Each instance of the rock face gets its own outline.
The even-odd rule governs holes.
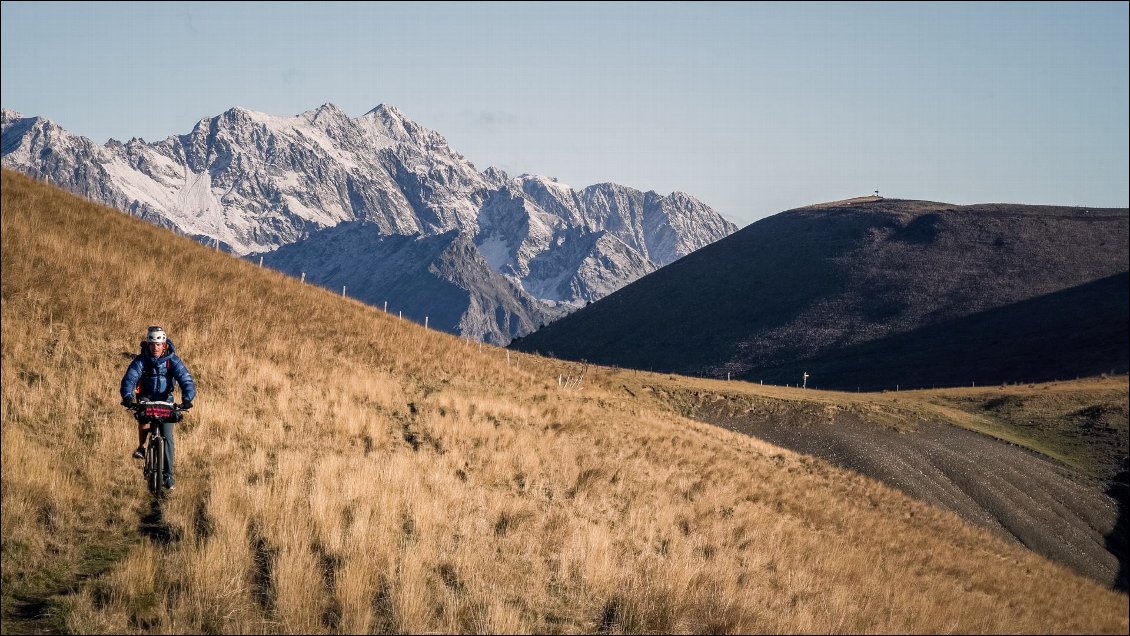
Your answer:
[[[468,235],[454,230],[439,235],[385,235],[370,221],[353,221],[316,232],[302,242],[285,246],[264,255],[264,265],[280,270],[301,272],[307,282],[328,287],[375,306],[411,320],[453,333],[474,334],[476,338],[489,343],[504,344],[519,335],[530,332],[565,313],[565,309],[539,301],[509,279],[491,268]]]
[[[494,167],[481,172],[448,145],[444,137],[415,123],[394,107],[383,105],[352,119],[331,103],[293,117],[280,117],[238,108],[199,121],[190,133],[151,143],[135,138],[124,144],[113,139],[101,146],[66,131],[47,119],[3,110],[3,164],[235,254],[254,258],[288,246],[286,257],[264,259],[290,274],[311,270],[300,246],[320,231],[346,223],[360,223],[334,241],[359,241],[346,250],[354,254],[369,247],[381,253],[391,246],[377,239],[392,236],[443,237],[469,251],[459,261],[468,271],[453,275],[455,260],[448,261],[449,277],[463,280],[469,294],[487,304],[476,309],[469,303],[452,331],[500,343],[596,299],[737,230],[735,226],[694,198],[678,192],[665,196],[613,184],[599,184],[577,191],[546,177],[531,175],[512,177]],[[345,265],[318,281],[334,289],[355,278]],[[489,296],[506,307],[489,326],[483,321]],[[413,315],[437,311],[425,304],[412,307]],[[360,287],[356,294],[367,297],[378,292]],[[422,272],[401,272],[411,279]],[[320,246],[308,258],[317,260]],[[417,303],[431,297],[414,295]]]
[[[792,210],[764,219],[512,344],[515,348],[621,366],[797,385],[810,373],[809,386],[853,390],[1051,380],[1127,369],[1128,210],[992,204],[969,206],[869,198]]]

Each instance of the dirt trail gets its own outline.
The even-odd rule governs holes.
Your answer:
[[[801,453],[817,456],[880,480],[912,496],[957,513],[964,518],[1108,586],[1125,590],[1127,566],[1111,550],[1117,524],[1125,524],[1125,509],[1105,491],[1107,485],[1032,451],[991,437],[935,421],[920,422],[913,431],[899,431],[862,420],[852,412],[840,411],[829,417],[808,417],[801,413],[759,414],[732,414],[704,404],[690,415],[694,418],[737,431]]]

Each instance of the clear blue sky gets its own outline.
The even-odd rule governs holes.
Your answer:
[[[295,115],[330,101],[354,117],[383,102],[441,134],[476,166],[553,176],[576,188],[608,180],[644,190],[689,192],[741,226],[791,207],[869,194],[957,203],[1002,202],[1124,207],[1128,206],[1128,3],[721,3],[468,3],[62,3],[2,2],[2,105],[28,115],[41,115],[100,143],[138,136],[150,141],[188,132],[198,120],[240,106],[277,115]]]

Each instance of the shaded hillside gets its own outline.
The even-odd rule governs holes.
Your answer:
[[[809,373],[808,386],[846,390],[879,390],[899,387],[954,386],[999,384],[1003,382],[1039,382],[1126,371],[1130,354],[1130,273],[1124,272],[1076,287],[888,337],[833,350],[815,357],[776,366],[765,366],[745,374],[745,379],[780,384],[797,383],[804,373]],[[877,377],[890,378],[894,383],[874,383]]]
[[[128,216],[4,170],[0,240],[3,275],[0,329],[2,613],[4,632],[139,633],[466,633],[1127,632],[1127,597],[874,480],[742,435],[687,419],[651,400],[627,395],[616,372],[591,366],[580,383],[563,383],[562,375],[578,376],[578,365],[482,346],[401,320],[338,294],[209,249]],[[130,451],[136,442],[134,425],[118,404],[118,381],[148,324],[163,324],[198,382],[196,405],[176,430],[177,488],[160,506],[149,499]],[[777,408],[809,407],[801,391],[763,389]]]
[[[796,362],[834,357],[845,349],[927,328],[952,323],[958,332],[940,328],[898,342],[918,349],[897,354],[882,346],[884,355],[862,370],[845,369],[842,386],[894,387],[906,375],[901,355],[910,355],[918,372],[912,385],[931,386],[978,378],[981,365],[993,373],[1006,373],[1020,363],[1025,374],[982,378],[987,383],[1108,372],[1126,350],[1116,342],[1091,342],[1099,350],[1068,352],[1038,346],[1039,331],[979,335],[1004,342],[1025,359],[993,362],[991,350],[972,368],[953,368],[962,345],[945,341],[956,333],[1006,328],[1007,311],[994,320],[955,321],[1090,283],[1128,270],[1128,210],[1006,205],[957,206],[921,201],[866,199],[792,210],[764,219],[512,344],[513,348],[619,366],[722,377],[727,376],[800,382]],[[1125,305],[1083,291],[1078,298],[1101,301],[1094,307],[1073,307],[1053,319],[1067,322],[1084,315],[1089,325],[1126,324]],[[1015,311],[1064,309],[1053,298]],[[1041,316],[1030,316],[1027,322],[1039,325]]]

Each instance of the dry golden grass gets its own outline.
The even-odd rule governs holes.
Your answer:
[[[1127,598],[872,480],[731,432],[687,420],[641,387],[667,378],[590,367],[582,390],[562,389],[558,377],[577,374],[577,365],[507,352],[440,334],[215,251],[4,170],[2,190],[2,557],[4,631],[47,628],[86,633],[638,632],[926,632],[1127,633]],[[119,406],[116,386],[147,324],[165,325],[198,382],[197,406],[177,429],[177,487],[161,510],[153,509],[129,452],[135,442],[133,423]],[[814,393],[750,387],[765,400],[811,400]]]

